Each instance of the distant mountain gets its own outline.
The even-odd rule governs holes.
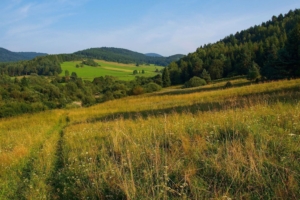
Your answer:
[[[43,56],[48,54],[45,53],[27,52],[13,52],[6,49],[0,47],[0,62],[12,62],[24,60],[30,60],[38,56]]]
[[[144,55],[151,57],[164,57],[162,55],[155,53],[147,53]]]
[[[108,61],[123,63],[135,63],[154,64],[164,66],[166,66],[172,62],[178,60],[185,55],[180,54],[168,57],[161,57],[163,56],[158,57],[148,56],[144,54],[132,51],[126,49],[109,47],[102,47],[100,48],[92,48],[80,51],[74,53],[75,55],[79,55],[84,57],[96,59],[100,59]]]

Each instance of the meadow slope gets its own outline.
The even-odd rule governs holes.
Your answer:
[[[300,79],[251,85],[247,80],[233,80],[233,88],[224,89],[225,82],[192,89],[182,89],[170,88],[161,92],[131,97],[110,101],[87,108],[48,111],[41,113],[10,118],[0,120],[0,199],[206,199],[224,199],[228,198],[241,199],[300,199]]]
[[[73,61],[65,62],[61,64],[62,70],[62,74],[61,72],[60,76],[64,76],[65,74],[65,70],[68,70],[71,75],[72,72],[76,72],[76,74],[84,80],[87,80],[92,81],[95,77],[106,76],[104,75],[113,76],[121,80],[134,80],[135,76],[140,76],[151,77],[155,76],[158,73],[154,71],[157,69],[159,71],[164,68],[162,66],[146,65],[135,66],[135,64],[125,64],[100,60],[94,60],[101,66],[97,67],[93,67],[85,65],[84,65],[83,69],[82,67],[76,68],[76,65],[80,65],[81,61]],[[134,69],[138,71],[138,74],[134,75],[133,74]],[[142,70],[144,70],[145,74],[142,74]]]

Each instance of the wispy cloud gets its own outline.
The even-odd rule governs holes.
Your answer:
[[[32,6],[32,4],[29,4],[24,6],[20,8],[19,7],[18,13],[21,15],[27,16],[29,11]]]
[[[186,54],[195,50],[199,46],[207,43],[214,42],[231,33],[245,22],[253,17],[245,15],[238,18],[227,18],[222,20],[214,19],[209,19],[205,16],[199,15],[195,15],[184,19],[167,19],[158,21],[154,19],[145,18],[133,23],[129,26],[120,27],[110,30],[100,28],[92,31],[79,29],[73,32],[72,31],[54,30],[48,28],[53,21],[46,21],[37,25],[26,25],[13,28],[7,33],[10,35],[23,35],[17,40],[9,42],[20,48],[20,44],[27,45],[22,41],[26,38],[33,38],[39,43],[33,42],[30,43],[30,48],[49,53],[70,53],[79,50],[92,47],[100,47],[104,46],[125,48],[144,53],[151,52],[159,53],[167,56],[178,53]],[[27,48],[23,46],[22,48]]]
[[[224,3],[220,1],[217,6],[213,3],[207,1],[201,5],[197,0],[185,2],[178,0],[170,5],[170,1],[160,1],[149,5],[137,17],[133,18],[134,14],[128,13],[121,8],[124,3],[119,0],[117,7],[112,3],[106,3],[96,0],[58,0],[44,1],[32,0],[30,4],[27,0],[11,0],[14,4],[0,7],[0,44],[11,50],[18,51],[37,51],[49,53],[70,53],[79,50],[92,47],[100,47],[104,46],[125,48],[144,53],[153,52],[168,56],[177,53],[181,53],[186,54],[194,51],[200,46],[204,44],[215,42],[230,34],[260,23],[270,18],[269,13],[263,12],[256,7],[252,12],[246,12],[232,10],[225,12]],[[98,14],[91,15],[98,11],[92,7],[95,3],[101,9],[101,18]],[[206,6],[206,8],[193,8],[194,4]],[[126,20],[121,19],[125,15],[132,16]],[[108,13],[102,6],[107,6],[110,8]],[[247,3],[257,7],[256,3]],[[93,13],[89,13],[89,9],[93,9]],[[172,9],[173,5],[177,9]],[[232,9],[228,5],[227,9]],[[137,5],[136,9],[140,9]],[[209,9],[214,9],[213,12]]]

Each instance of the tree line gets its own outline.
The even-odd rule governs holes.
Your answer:
[[[8,62],[24,60],[30,60],[38,56],[43,56],[48,54],[43,53],[29,52],[12,52],[6,49],[0,47],[0,62]]]
[[[168,72],[170,79],[172,85],[183,84],[195,76],[205,79],[208,81],[227,77],[231,77],[241,75],[246,75],[258,71],[262,78],[269,80],[285,78],[294,78],[300,76],[299,67],[299,63],[300,57],[299,53],[300,43],[300,10],[297,9],[284,15],[274,16],[269,21],[234,34],[232,34],[213,44],[207,44],[198,48],[194,53],[191,53],[177,61],[168,65]]]
[[[65,72],[65,76],[62,77],[57,75],[51,76],[39,76],[35,74],[28,76],[13,78],[4,74],[5,75],[0,75],[0,118],[18,115],[24,113],[30,113],[59,108],[67,108],[77,106],[72,103],[78,101],[82,103],[82,106],[88,106],[110,100],[121,98],[130,95],[138,95],[144,93],[157,91],[162,88],[162,80],[160,74],[151,78],[141,77],[137,77],[132,81],[122,81],[110,76],[98,77],[91,81],[83,80],[77,76],[76,72]]]
[[[35,58],[31,60],[20,61],[16,62],[8,62],[0,63],[0,74],[2,75],[6,75],[14,77],[15,76],[29,75],[32,74],[47,76],[51,76],[60,74],[62,71],[61,66],[60,64],[65,61],[80,60],[82,59],[78,56],[71,54],[60,54],[58,55],[54,55],[40,56]]]
[[[135,52],[125,49],[117,48],[103,47],[101,48],[92,48],[76,52],[73,54],[87,58],[98,59],[107,61],[123,63],[127,64],[130,63],[149,64],[153,64],[161,66],[166,66],[172,62],[175,61],[179,60],[184,55],[178,54],[167,57],[159,57],[145,56],[147,55],[141,53]]]

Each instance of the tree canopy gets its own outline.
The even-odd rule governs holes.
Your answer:
[[[271,79],[276,79],[292,77],[300,77],[300,72],[299,68],[300,56],[300,10],[289,11],[286,15],[273,16],[271,20],[265,22],[258,26],[257,25],[245,30],[232,34],[217,42],[212,44],[207,44],[198,48],[195,52],[191,53],[177,61],[167,65],[170,72],[171,84],[179,84],[184,83],[194,76],[202,77],[208,82],[209,79],[202,76],[209,74],[211,80],[240,75],[247,75],[249,71],[253,69],[253,62],[263,78]]]

